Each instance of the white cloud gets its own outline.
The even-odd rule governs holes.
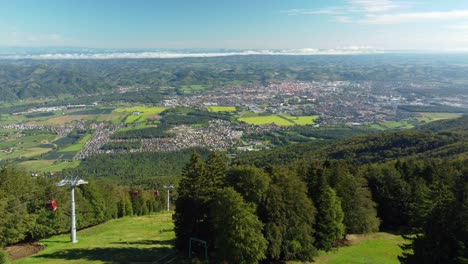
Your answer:
[[[464,10],[441,11],[427,12],[417,12],[407,13],[385,14],[381,14],[377,15],[371,14],[366,15],[366,19],[358,20],[357,22],[372,24],[396,24],[400,23],[421,22],[433,21],[450,20],[468,19],[468,9]]]
[[[287,55],[291,56],[304,55],[347,55],[370,54],[383,53],[384,51],[375,49],[371,47],[365,46],[362,47],[356,46],[337,49],[316,49],[310,48],[287,50],[250,50],[234,52],[212,52],[198,53],[156,52],[123,52],[101,53],[49,53],[29,55],[18,54],[0,55],[0,59],[135,59],[158,58],[162,59],[181,58],[212,57],[235,56],[262,55]]]
[[[315,9],[291,9],[282,11],[280,12],[285,13],[289,15],[336,15],[344,13],[342,12],[344,11],[340,8],[331,7],[329,8],[313,10]]]
[[[392,10],[394,10],[400,8],[400,5],[392,1],[388,0],[349,0],[348,2],[351,4],[356,11],[362,11],[368,13],[373,13],[386,12]]]

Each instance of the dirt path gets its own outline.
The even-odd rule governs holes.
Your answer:
[[[12,260],[14,260],[26,257],[35,254],[44,249],[44,245],[39,244],[39,243],[34,242],[32,243],[24,243],[11,246],[7,247],[6,250],[5,250]]]

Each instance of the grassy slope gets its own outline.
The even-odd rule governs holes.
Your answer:
[[[69,243],[69,234],[64,234],[39,241],[47,246],[45,250],[31,257],[15,261],[14,263],[24,264],[33,263],[115,263],[145,262],[152,263],[165,263],[172,259],[171,263],[184,263],[183,259],[176,252],[173,247],[174,232],[170,213],[160,213],[152,215],[139,217],[129,217],[113,220],[101,225],[79,231],[77,235],[79,241],[76,245]],[[378,263],[389,264],[398,263],[397,256],[401,254],[401,250],[398,245],[404,242],[400,236],[393,235],[386,233],[377,233],[368,235],[357,235],[350,241],[357,243],[352,246],[340,248],[327,253],[321,253],[314,263]]]
[[[373,264],[377,263],[382,264],[398,264],[399,262],[397,257],[402,254],[399,244],[405,243],[401,236],[391,235],[393,234],[379,232],[377,233],[366,235],[357,235],[358,239],[357,243],[351,246],[338,248],[326,253],[322,251],[313,263],[322,264]],[[300,262],[288,262],[288,264],[305,264]]]
[[[173,225],[171,217],[172,213],[159,213],[153,215],[138,217],[129,217],[113,220],[101,225],[79,231],[77,235],[79,242],[75,244],[69,243],[69,234],[60,235],[38,241],[46,245],[45,250],[33,256],[15,261],[15,263],[116,263],[146,262],[151,263],[161,259],[161,264],[168,260],[175,258],[171,263],[184,263],[173,248],[174,238]]]

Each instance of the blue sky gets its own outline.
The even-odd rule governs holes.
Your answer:
[[[327,49],[339,49],[430,50],[468,50],[468,0],[410,0],[404,1],[382,0],[192,0],[59,0],[13,0],[0,2],[0,46],[19,47],[33,47],[56,46],[102,48],[215,48],[238,49],[299,49],[304,48]]]

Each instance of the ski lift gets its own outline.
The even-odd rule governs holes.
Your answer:
[[[46,209],[50,211],[56,211],[57,207],[57,202],[54,200],[50,200],[46,202]]]
[[[154,196],[160,196],[160,194],[159,190],[157,190],[154,192]]]

